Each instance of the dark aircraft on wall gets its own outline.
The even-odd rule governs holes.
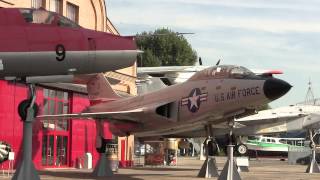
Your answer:
[[[0,8],[0,78],[8,80],[24,80],[28,82],[54,81],[56,80],[60,81],[62,77],[57,75],[65,75],[82,74],[97,73],[120,69],[133,65],[136,60],[136,56],[139,52],[136,47],[135,42],[133,37],[124,37],[104,32],[100,32],[83,28],[72,21],[56,13],[38,9]],[[42,78],[35,78],[40,75]]]
[[[83,28],[74,22],[56,13],[47,11],[43,9],[9,8],[0,8],[0,79],[10,80],[14,80],[29,84],[41,83],[70,82],[74,82],[74,75],[85,74],[98,73],[115,70],[131,66],[135,63],[137,54],[141,52],[137,48],[133,37],[125,37],[104,32],[100,32]],[[26,109],[31,104],[31,98],[21,102],[19,106],[19,113],[23,120],[26,118]],[[38,106],[34,106],[36,113]]]

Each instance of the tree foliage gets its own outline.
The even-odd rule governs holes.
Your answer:
[[[268,104],[265,104],[261,105],[258,109],[257,107],[257,111],[259,111],[271,109],[270,105]]]
[[[138,56],[138,67],[170,66],[177,66],[182,65],[180,66],[194,65],[197,60],[197,53],[193,50],[191,46],[183,36],[170,30],[162,28],[164,29],[158,29],[153,32],[148,32],[150,33],[144,32],[137,35],[137,40],[136,40],[138,48],[145,52]]]

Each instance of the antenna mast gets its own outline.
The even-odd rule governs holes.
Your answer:
[[[315,100],[314,95],[312,89],[312,84],[310,79],[309,78],[308,86],[308,90],[306,95],[304,104],[307,105],[315,105]]]

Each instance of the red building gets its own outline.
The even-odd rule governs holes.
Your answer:
[[[46,167],[76,167],[77,164],[80,158],[83,158],[85,153],[90,152],[93,156],[93,164],[95,165],[99,157],[96,151],[95,146],[96,131],[95,122],[90,120],[71,120],[59,121],[55,120],[43,121],[36,120],[33,125],[33,161],[37,169],[40,169]],[[0,81],[0,95],[2,108],[0,110],[0,139],[5,141],[11,145],[12,149],[15,153],[16,158],[14,162],[14,168],[21,159],[22,140],[23,130],[23,125],[17,112],[18,103],[27,98],[28,88],[22,84],[3,81]],[[75,113],[81,111],[89,105],[89,102],[86,95],[69,91],[62,91],[58,89],[50,89],[43,87],[37,87],[37,102],[40,106],[40,113],[48,114],[67,113]],[[105,136],[112,139],[112,135],[109,130]],[[8,167],[8,161],[2,164],[5,169]]]

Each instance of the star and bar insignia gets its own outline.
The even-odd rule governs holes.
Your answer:
[[[185,106],[186,105],[188,106],[188,110],[193,113],[197,112],[199,110],[201,102],[206,101],[207,101],[207,99],[208,93],[201,93],[201,90],[199,88],[195,88],[190,92],[189,96],[181,99],[181,106]]]

